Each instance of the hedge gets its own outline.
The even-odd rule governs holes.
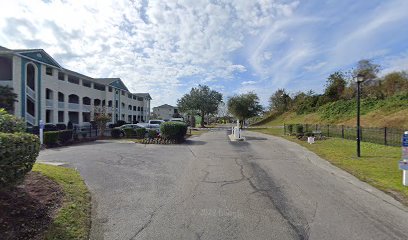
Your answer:
[[[24,178],[25,174],[32,170],[33,164],[34,164],[39,153],[40,147],[40,142],[38,137],[32,134],[26,133],[0,133],[0,188],[8,187],[21,182]]]
[[[148,133],[148,137],[151,139],[156,138],[158,134],[156,130],[149,130]]]
[[[146,129],[144,128],[139,128],[135,129],[136,134],[136,138],[144,138],[146,133]]]
[[[58,141],[61,143],[66,143],[71,140],[72,140],[73,136],[73,131],[71,130],[62,130],[64,131],[59,131]]]
[[[43,133],[43,143],[48,146],[53,146],[57,144],[59,137],[59,132],[57,131],[48,131]]]
[[[113,128],[111,131],[111,137],[114,138],[120,138],[121,134],[121,130],[119,129]]]
[[[177,122],[165,122],[160,125],[160,132],[162,137],[166,139],[181,141],[184,140],[184,136],[186,135],[187,131],[187,126],[185,123]]]
[[[136,134],[135,130],[131,128],[126,128],[128,129],[123,129],[125,136],[125,137],[130,138],[134,137]]]
[[[9,133],[19,132],[23,132],[26,130],[26,126],[25,122],[21,119],[16,117],[13,115],[7,113],[4,109],[0,108],[0,132]]]

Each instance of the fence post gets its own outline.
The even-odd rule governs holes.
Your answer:
[[[318,125],[316,123],[315,127],[315,131],[319,130],[318,129]]]
[[[342,125],[342,137],[344,140],[344,125]]]
[[[286,124],[284,122],[284,135],[286,135]]]
[[[363,131],[363,127],[360,127],[360,141],[364,140],[363,139],[363,134],[362,136]]]
[[[387,127],[384,127],[384,145],[387,145]]]

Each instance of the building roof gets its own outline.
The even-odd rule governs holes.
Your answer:
[[[149,93],[132,93],[132,94],[140,97],[147,98],[150,100],[152,100],[152,99]]]
[[[154,108],[178,108],[167,104],[164,104],[156,107]]]
[[[61,67],[61,65],[42,49],[10,49],[0,46],[0,53],[13,54],[17,55],[23,58],[25,58],[48,65],[53,66],[62,70],[63,71],[76,75],[82,78],[96,82],[102,84],[107,85],[124,90],[130,92],[124,83],[120,78],[93,78],[79,73],[65,68]],[[149,93],[131,93],[134,95],[145,98],[152,99]]]

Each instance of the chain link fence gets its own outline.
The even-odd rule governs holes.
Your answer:
[[[284,124],[284,134],[296,134],[299,125],[303,126],[303,134],[312,133],[316,135],[320,135],[328,137],[333,137],[353,140],[357,139],[357,127],[350,127],[342,125],[329,125],[309,124]],[[392,146],[402,146],[402,136],[404,132],[404,129],[390,128],[385,127],[383,128],[372,128],[360,127],[360,131],[361,141]]]

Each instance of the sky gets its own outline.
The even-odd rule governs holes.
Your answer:
[[[175,105],[179,99],[193,87],[204,84],[222,93],[225,99],[230,95],[254,91],[259,95],[262,104],[267,105],[269,96],[279,88],[284,88],[291,92],[311,90],[322,93],[327,76],[334,71],[349,70],[361,59],[371,59],[382,66],[382,74],[392,71],[408,70],[408,0],[206,0],[151,0],[51,0],[43,1],[29,0],[0,0],[0,45],[9,49],[42,48],[64,67],[91,77],[120,77],[132,92],[149,92],[153,99],[151,105],[156,106],[165,103]]]

